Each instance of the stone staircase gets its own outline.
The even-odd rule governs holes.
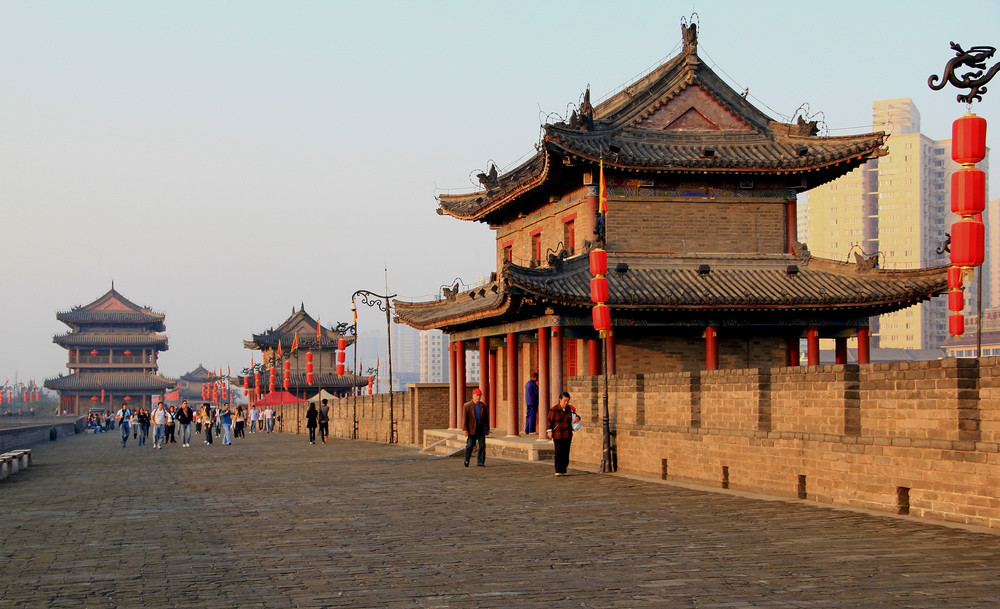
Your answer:
[[[536,435],[526,436],[502,436],[494,433],[487,437],[487,456],[530,461],[551,461],[553,457],[553,450],[551,441],[538,440]],[[461,431],[444,429],[446,430],[425,430],[422,453],[435,455],[443,457],[454,456],[462,456],[466,443],[465,438]]]

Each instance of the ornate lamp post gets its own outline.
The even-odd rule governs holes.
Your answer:
[[[608,384],[608,334],[612,327],[609,308],[606,303],[610,297],[607,279],[607,252],[604,248],[605,244],[603,221],[606,213],[606,193],[602,158],[600,168],[599,202],[597,227],[594,231],[598,238],[598,246],[589,253],[589,270],[593,277],[590,283],[591,300],[595,303],[592,310],[593,328],[598,331],[602,344],[603,391],[602,396],[602,431],[603,435],[601,473],[609,473],[616,470],[612,452],[610,426]]]
[[[388,443],[394,443],[398,442],[396,422],[394,414],[392,369],[391,334],[390,322],[391,306],[390,298],[395,298],[397,294],[387,295],[379,295],[366,290],[358,290],[352,296],[352,303],[351,308],[354,319],[353,332],[355,336],[354,363],[356,370],[357,362],[357,309],[356,302],[359,295],[363,305],[377,308],[385,313],[388,349],[388,365],[390,424]],[[356,410],[356,392],[355,390],[354,423],[354,439],[357,439],[358,426]]]
[[[951,41],[950,45],[957,55],[946,63],[942,76],[932,75],[928,78],[928,86],[933,90],[941,90],[948,83],[960,89],[969,89],[969,93],[957,95],[957,102],[967,104],[967,113],[953,123],[952,157],[962,168],[952,175],[951,210],[962,218],[952,225],[950,236],[950,259],[952,266],[948,273],[949,309],[952,313],[949,319],[949,332],[957,336],[964,333],[962,274],[972,274],[974,268],[983,264],[985,256],[985,228],[981,217],[986,205],[985,173],[974,166],[986,155],[986,120],[972,113],[972,101],[981,101],[987,84],[1000,69],[1000,62],[986,72],[986,60],[991,59],[997,49],[987,46],[975,46],[966,51],[957,43]],[[978,276],[977,321],[977,358],[981,353],[982,299],[982,271]],[[957,74],[962,70],[967,70],[963,75]]]

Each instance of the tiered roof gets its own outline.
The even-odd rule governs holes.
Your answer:
[[[299,310],[292,309],[291,315],[279,326],[258,334],[253,334],[252,340],[245,340],[244,344],[247,349],[261,350],[276,349],[280,341],[283,349],[289,349],[296,333],[299,335],[300,348],[318,349],[329,349],[336,348],[339,339],[345,339],[348,344],[352,344],[356,338],[341,334],[332,329],[320,326],[321,339],[318,343],[316,338],[318,321],[305,312],[303,303]]]
[[[165,314],[154,312],[151,308],[138,306],[118,292],[112,287],[109,291],[96,300],[86,305],[75,307],[69,311],[57,313],[57,319],[67,324],[75,330],[82,326],[96,324],[133,324],[147,326],[153,331],[164,331]]]
[[[495,222],[500,212],[555,181],[564,165],[577,163],[596,166],[602,158],[606,170],[627,173],[715,176],[783,176],[809,189],[839,177],[872,158],[885,155],[885,132],[836,137],[819,137],[816,122],[779,123],[765,115],[727,85],[699,59],[693,26],[684,29],[685,43],[684,51],[596,107],[590,107],[589,94],[571,121],[544,125],[541,147],[532,158],[508,173],[486,182],[487,189],[468,194],[440,195],[440,213],[467,220]]]
[[[127,391],[144,392],[156,392],[170,390],[176,387],[176,381],[159,375],[140,372],[86,372],[66,375],[46,380],[45,385],[48,389],[59,390],[96,391],[102,390],[117,392]]]

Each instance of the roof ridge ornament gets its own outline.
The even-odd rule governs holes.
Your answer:
[[[697,13],[692,13],[690,17],[690,22],[684,17],[681,18],[683,47],[683,54],[686,56],[688,65],[695,65],[698,63],[697,52],[697,30],[700,23],[700,19]]]
[[[983,75],[986,68],[986,60],[992,58],[997,48],[989,46],[975,46],[966,51],[962,49],[961,45],[952,41],[950,47],[957,55],[948,61],[940,78],[940,84],[935,84],[939,77],[935,74],[928,77],[928,86],[935,91],[943,89],[945,85],[949,83],[960,89],[971,89],[967,94],[961,94],[957,95],[957,101],[971,106],[973,101],[982,101],[982,96],[987,90],[985,86],[1000,70],[1000,63],[995,64]],[[955,71],[967,67],[970,71],[959,77]]]

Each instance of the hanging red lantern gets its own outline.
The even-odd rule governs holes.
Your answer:
[[[89,353],[93,356],[97,356],[99,352],[95,349],[94,349]]]
[[[337,359],[338,363],[345,363],[346,359],[346,353],[343,351],[339,351],[337,354]]]
[[[959,313],[955,313],[949,316],[949,333],[956,336],[964,334],[964,316]]]
[[[97,396],[92,396],[90,399],[91,401],[96,402],[98,400]]]
[[[132,351],[130,350],[126,350],[122,353],[126,356],[130,356],[132,355]]]
[[[312,371],[311,370],[307,370],[306,375],[306,380],[307,384],[312,385],[314,384],[314,375]]]
[[[275,390],[275,384],[273,381],[269,383],[269,393],[273,393]]]
[[[981,265],[985,257],[985,227],[983,223],[970,218],[964,218],[963,220],[953,223],[951,234],[950,259],[952,265],[963,267],[972,267]]]
[[[589,258],[590,272],[593,275],[605,275],[607,272],[607,251],[603,249],[595,249],[590,252]]]
[[[983,212],[986,204],[986,176],[985,172],[973,166],[964,166],[961,170],[954,172],[951,178],[951,212],[961,216],[968,216]]]
[[[608,300],[609,291],[607,278],[602,276],[591,278],[590,285],[591,300],[595,303],[606,303]]]
[[[343,363],[338,363],[336,366],[336,371],[337,375],[342,376],[345,374],[345,364]]]
[[[974,164],[984,159],[986,155],[986,135],[987,121],[982,117],[969,113],[955,120],[953,124],[952,151],[952,159],[959,164]]]
[[[308,363],[312,363],[313,361],[313,353],[310,351],[306,353],[306,362]]]
[[[608,306],[603,304],[598,304],[593,307],[592,315],[594,328],[598,331],[606,331],[611,329],[610,310]]]
[[[948,291],[948,310],[955,312],[961,312],[964,308],[964,292],[960,289]]]
[[[102,402],[103,403],[105,399],[105,390],[102,389],[100,393],[100,402]]]
[[[131,401],[132,398],[130,396],[126,396],[125,398],[124,396],[124,401],[128,402]]]
[[[962,271],[962,267],[953,266],[948,268],[947,279],[949,288],[960,288],[963,286]]]
[[[249,395],[249,377],[244,375],[243,380],[243,393],[244,397]]]

